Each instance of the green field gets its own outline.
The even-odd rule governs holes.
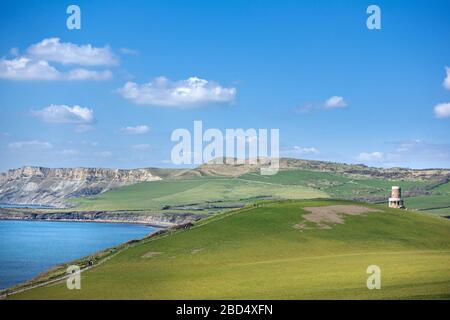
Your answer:
[[[264,176],[254,173],[245,174],[239,178],[254,181],[260,181],[282,185],[299,185],[320,190],[336,198],[360,198],[387,197],[393,185],[400,185],[405,192],[414,187],[426,186],[426,182],[422,181],[404,181],[369,178],[358,176],[352,176],[339,173],[311,171],[309,170],[284,170],[273,176]]]
[[[400,185],[405,195],[410,191],[419,188],[426,190],[423,195],[405,198],[407,207],[412,209],[425,210],[429,213],[441,215],[450,215],[450,183],[443,184],[433,187],[433,181],[404,181],[370,178],[359,176],[346,175],[341,173],[325,172],[295,169],[297,170],[283,170],[272,176],[265,176],[255,173],[250,173],[234,178],[204,177],[147,182],[112,190],[90,198],[77,198],[72,200],[77,205],[77,210],[145,210],[156,211],[168,206],[178,206],[216,202],[224,204],[244,204],[254,201],[259,198],[286,199],[336,198],[341,199],[353,199],[379,203],[387,201],[392,185]]]
[[[234,178],[200,178],[202,179],[168,180],[147,182],[121,188],[107,192],[95,197],[89,198],[79,198],[72,200],[79,205],[77,209],[84,210],[126,210],[149,209],[158,210],[167,205],[173,206],[194,204],[219,201],[224,203],[231,202],[247,202],[256,198],[267,197],[272,197],[282,199],[305,199],[323,197],[327,197],[327,194],[319,190],[299,185],[293,186],[285,185],[287,186],[277,185],[275,189],[272,184],[268,184],[257,181],[250,181]]]
[[[31,290],[11,297],[22,299],[258,299],[417,299],[450,299],[450,220],[425,214],[392,209],[381,206],[357,204],[382,210],[362,215],[346,215],[343,224],[329,224],[330,229],[321,229],[310,224],[310,229],[299,229],[294,227],[301,222],[306,212],[304,207],[311,207],[347,204],[351,202],[332,200],[297,200],[293,201],[269,202],[246,208],[212,216],[199,222],[192,229],[176,231],[132,245],[103,264],[82,273],[82,290],[68,290],[63,283]],[[366,286],[366,268],[370,265],[378,265],[381,269],[381,290],[368,290]]]
[[[431,194],[427,195],[420,196],[407,198],[406,201],[408,207],[414,209],[423,210],[424,212],[431,213],[444,216],[450,216],[450,182],[448,182],[430,190]]]

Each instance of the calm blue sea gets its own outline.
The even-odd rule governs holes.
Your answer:
[[[25,281],[58,264],[70,261],[125,242],[134,239],[141,238],[158,229],[152,227],[141,225],[105,223],[73,222],[14,221],[0,221],[0,288],[5,288]]]

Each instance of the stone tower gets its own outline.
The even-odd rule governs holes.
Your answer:
[[[403,199],[401,197],[401,188],[398,186],[392,186],[391,196],[389,199],[389,207],[392,208],[405,208],[404,205]]]

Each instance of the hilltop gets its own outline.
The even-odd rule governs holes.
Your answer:
[[[450,221],[429,215],[392,209],[381,206],[334,200],[296,200],[298,201],[263,202],[241,209],[219,214],[195,223],[189,230],[174,230],[136,242],[127,244],[114,254],[108,251],[109,260],[82,274],[82,290],[67,290],[64,281],[11,296],[14,299],[448,299],[450,295],[450,276],[448,272],[450,261]],[[371,265],[378,265],[381,270],[381,290],[369,290],[366,285],[368,275],[365,270]],[[64,273],[65,268],[61,267],[42,277],[56,276],[57,271]]]

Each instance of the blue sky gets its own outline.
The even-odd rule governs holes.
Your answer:
[[[432,167],[450,167],[450,77],[446,69],[450,64],[450,1],[160,1],[1,1],[0,6],[0,156],[0,171],[27,165],[58,167],[88,166],[130,168],[170,166],[171,134],[175,128],[193,129],[193,120],[202,120],[205,128],[280,128],[281,155],[286,156],[381,166]],[[368,30],[366,9],[371,3],[381,7],[382,30]],[[81,30],[68,30],[66,9],[71,3],[81,7]],[[171,92],[200,86],[199,90],[180,99],[173,98]]]

